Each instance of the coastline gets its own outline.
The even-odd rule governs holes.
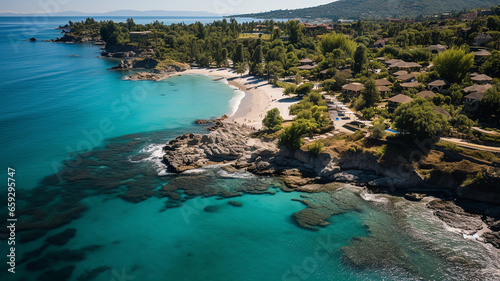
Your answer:
[[[258,129],[262,129],[262,121],[265,116],[267,111],[273,108],[278,108],[284,120],[291,120],[294,118],[289,115],[289,107],[299,101],[283,95],[283,89],[270,84],[265,80],[249,75],[245,75],[241,76],[231,69],[227,68],[207,69],[209,68],[193,68],[182,72],[176,73],[176,75],[205,75],[218,77],[226,79],[229,86],[233,86],[245,93],[245,97],[241,99],[236,110],[227,120],[229,122],[234,122],[247,125]],[[251,98],[246,97],[250,95]]]

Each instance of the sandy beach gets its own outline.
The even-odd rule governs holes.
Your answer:
[[[294,117],[289,115],[289,107],[299,101],[284,95],[282,89],[268,83],[269,81],[248,75],[241,76],[231,69],[221,68],[217,69],[197,68],[193,68],[180,73],[181,75],[192,74],[207,75],[221,77],[227,80],[229,85],[234,86],[245,92],[245,96],[241,101],[237,110],[228,120],[252,126],[258,129],[262,128],[262,121],[265,116],[267,111],[273,108],[278,108],[284,120],[292,120]]]

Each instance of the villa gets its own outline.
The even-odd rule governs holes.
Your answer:
[[[445,80],[440,79],[431,82],[427,84],[427,88],[431,91],[435,91],[441,93],[445,90],[445,88],[449,86],[449,83]]]
[[[421,98],[430,99],[431,99],[437,95],[434,92],[430,91],[422,91],[418,93],[417,92],[417,96]]]
[[[399,105],[413,101],[414,100],[410,97],[402,94],[399,94],[389,99],[388,101],[387,108],[388,106],[388,111],[392,113],[396,110]]]
[[[484,74],[480,74],[480,75],[475,76],[471,78],[471,80],[479,84],[483,84],[484,85],[488,83],[489,82],[493,81],[493,78],[489,77],[489,76]]]
[[[359,83],[351,83],[343,86],[342,87],[342,93],[349,96],[350,97],[354,97],[359,95],[361,91],[365,88],[363,84]]]
[[[430,53],[436,54],[440,53],[446,50],[447,48],[446,46],[439,44],[436,45],[432,45],[428,47],[427,48],[427,49],[432,52]]]

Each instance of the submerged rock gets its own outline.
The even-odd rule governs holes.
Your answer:
[[[293,218],[296,223],[301,227],[309,230],[318,231],[317,225],[323,227],[329,225],[329,224],[326,220],[332,215],[328,213],[319,209],[314,208],[307,208],[293,214]]]
[[[78,281],[89,281],[94,279],[102,273],[106,271],[111,270],[111,267],[107,266],[101,266],[91,270],[87,270],[80,275],[77,280]]]
[[[33,271],[41,270],[52,267],[56,262],[77,262],[85,260],[88,253],[93,252],[103,247],[99,245],[90,245],[77,250],[73,249],[65,249],[54,251],[48,252],[45,256],[41,258],[28,263],[26,266],[26,270]]]
[[[243,203],[236,201],[231,200],[227,202],[229,203],[228,204],[236,207],[240,207],[244,204]]]
[[[63,281],[70,280],[72,274],[76,267],[73,265],[70,265],[63,267],[58,270],[49,270],[43,273],[38,279],[40,281]]]
[[[19,237],[19,241],[22,243],[26,243],[37,239],[42,237],[46,235],[47,231],[46,230],[38,229],[34,229],[32,230],[26,231],[20,234]]]
[[[60,246],[64,245],[69,242],[68,241],[76,236],[76,234],[77,230],[73,228],[69,228],[57,234],[50,236],[46,238],[46,242],[50,244]]]
[[[204,209],[205,212],[208,212],[213,213],[218,211],[220,207],[216,205],[208,205],[210,206],[206,206]]]
[[[203,119],[197,119],[196,121],[195,119],[195,124],[201,125],[210,124],[214,122],[213,120]]]

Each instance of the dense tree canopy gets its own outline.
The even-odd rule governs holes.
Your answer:
[[[481,101],[481,107],[485,114],[493,120],[495,120],[498,125],[500,125],[500,86],[496,86],[488,90],[485,95]]]
[[[413,139],[437,141],[439,136],[444,132],[447,126],[447,122],[442,115],[437,113],[434,109],[435,105],[431,102],[423,99],[418,99],[411,102],[400,105],[395,112],[394,126],[403,133],[407,133],[407,135]]]
[[[325,35],[321,38],[320,44],[320,48],[323,54],[326,55],[332,52],[336,49],[339,49],[344,52],[347,56],[352,57],[356,49],[357,44],[353,41],[348,38],[345,34],[337,33],[333,32]]]
[[[364,102],[364,107],[372,107],[376,105],[376,103],[380,101],[380,93],[378,90],[374,80],[373,79],[369,79],[364,85],[365,85],[365,87],[362,91],[361,96]]]
[[[452,83],[457,82],[461,82],[466,76],[468,72],[474,63],[474,53],[467,53],[464,49],[460,48],[453,48],[439,54],[433,61],[435,70],[441,78],[445,79]]]
[[[299,149],[304,143],[302,137],[308,130],[308,126],[306,122],[293,122],[290,126],[286,127],[280,136],[279,144],[284,147],[293,150]]]
[[[266,115],[262,122],[263,125],[270,130],[275,131],[279,131],[282,127],[283,118],[281,117],[280,112],[278,108],[274,108],[270,110],[269,110]]]
[[[500,77],[500,51],[495,51],[492,55],[488,57],[481,67],[481,72],[486,73],[491,76],[496,77]]]

